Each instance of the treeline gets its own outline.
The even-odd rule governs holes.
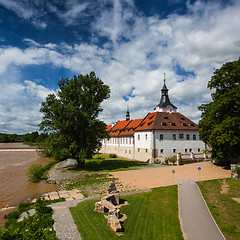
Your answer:
[[[21,135],[15,134],[6,134],[0,133],[0,143],[7,143],[20,142],[33,143],[37,143],[41,142],[48,137],[48,135],[43,133],[40,134],[36,131],[34,132]]]
[[[24,139],[24,135],[10,134],[6,134],[0,133],[0,143],[7,143],[18,142],[22,142],[24,141],[23,137]]]

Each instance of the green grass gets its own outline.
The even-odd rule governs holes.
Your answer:
[[[203,182],[198,182],[198,184],[204,197],[211,212],[216,222],[227,240],[240,240],[240,203],[239,203],[232,199],[231,197],[240,198],[240,181],[235,179],[226,179],[227,185],[228,183],[229,188],[228,192],[225,194],[220,193],[223,180],[214,180]]]
[[[94,205],[96,201],[85,201],[70,209],[76,224],[83,240],[92,239],[102,239],[106,240],[111,239],[126,239],[143,240],[147,239],[156,240],[162,239],[167,240],[179,240],[183,239],[178,216],[178,201],[177,186],[170,186],[168,187],[158,188],[154,189],[150,192],[131,195],[122,197],[129,203],[129,205],[121,207],[121,213],[125,213],[127,217],[123,224],[124,231],[122,236],[117,236],[107,224],[107,220],[102,213],[94,212]]]
[[[111,179],[109,174],[99,174],[95,173],[87,177],[78,178],[74,179],[70,179],[62,180],[61,183],[63,187],[63,189],[67,190],[71,190],[76,188],[79,189],[84,196],[95,195],[104,193],[103,192],[103,188],[105,193]]]
[[[86,160],[85,163],[85,165],[81,171],[82,172],[104,172],[123,171],[136,169],[142,167],[148,167],[152,165],[146,163],[130,160],[118,158],[112,158],[106,159],[101,157],[99,158],[94,158],[90,160]],[[77,170],[73,170],[74,172]]]

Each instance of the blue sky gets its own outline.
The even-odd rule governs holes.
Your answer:
[[[0,0],[0,82],[1,86],[0,101],[0,133],[25,133],[37,130],[42,116],[39,109],[46,96],[57,91],[57,82],[63,77],[71,77],[76,74],[87,74],[93,70],[111,89],[111,97],[102,104],[103,111],[99,117],[108,124],[124,119],[127,107],[130,107],[131,119],[142,118],[159,103],[164,73],[166,73],[166,81],[172,103],[179,108],[177,110],[197,123],[201,115],[197,108],[201,104],[211,102],[211,93],[207,88],[207,84],[216,68],[220,68],[223,63],[239,59],[240,53],[240,1],[236,0],[167,0],[51,0]]]

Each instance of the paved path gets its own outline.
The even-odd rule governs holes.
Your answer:
[[[211,214],[204,200],[196,182],[192,179],[183,179],[179,181],[178,190],[179,200],[179,213],[181,225],[183,233],[185,240],[226,240],[220,231],[218,227],[213,219]]]

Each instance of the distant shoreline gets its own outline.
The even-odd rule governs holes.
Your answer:
[[[25,148],[27,149],[19,149],[21,148],[17,149],[15,148],[11,149],[11,148],[6,149],[2,148],[2,150],[0,147],[0,152],[33,152],[37,150],[36,148],[29,149]]]

